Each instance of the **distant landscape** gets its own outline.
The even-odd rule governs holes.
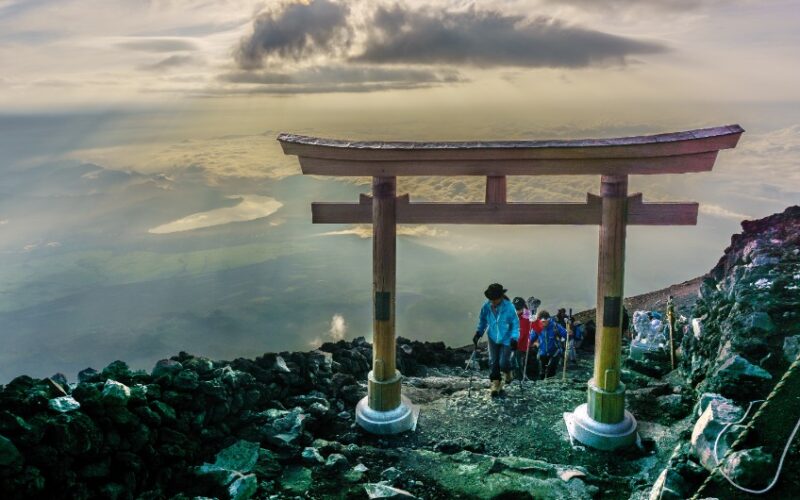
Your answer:
[[[183,349],[220,359],[253,355],[267,351],[310,349],[324,340],[370,336],[371,250],[369,227],[315,226],[310,223],[311,201],[350,201],[368,190],[367,182],[303,177],[293,158],[283,156],[274,138],[281,122],[258,134],[201,139],[144,145],[135,162],[122,159],[134,147],[119,137],[132,119],[152,124],[157,116],[44,115],[0,118],[3,150],[0,210],[0,333],[4,347],[0,352],[0,382],[22,373],[45,377],[59,370],[73,377],[78,370],[125,358],[133,367],[149,368],[156,360]],[[588,227],[421,226],[400,228],[398,266],[398,335],[460,345],[469,338],[485,285],[496,280],[504,283],[513,295],[542,297],[545,307],[591,308],[594,304],[597,229]],[[702,206],[698,227],[630,228],[628,242],[627,295],[650,291],[700,275],[708,269],[746,215],[761,215],[793,201],[800,185],[791,155],[800,147],[800,129],[794,127],[774,133],[746,132],[739,149],[722,153],[715,172],[671,178],[634,178],[631,190],[642,190],[646,200],[698,200]],[[510,179],[511,200],[579,200],[595,187],[596,179]],[[482,186],[480,179],[423,179],[403,180],[399,189],[418,199],[481,199]],[[289,121],[286,130],[341,137],[436,138],[439,132],[420,133],[394,125],[365,134],[362,129],[312,129]],[[769,161],[782,179],[753,186],[746,181],[761,161]],[[236,151],[253,146],[261,156],[255,161],[233,155],[229,161],[218,157],[233,141]],[[634,133],[632,128],[565,131],[564,135],[604,136]],[[510,133],[510,138],[547,137],[545,130]],[[456,137],[478,132],[453,130]],[[109,165],[98,161],[114,153]],[[90,130],[102,121],[102,130]]]

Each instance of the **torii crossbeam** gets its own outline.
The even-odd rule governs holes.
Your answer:
[[[588,402],[565,416],[570,434],[582,443],[601,449],[614,449],[631,444],[635,440],[637,423],[624,406],[625,386],[620,382],[621,328],[626,225],[696,225],[698,203],[643,203],[641,194],[628,195],[628,175],[672,174],[711,171],[720,149],[734,148],[744,130],[736,125],[665,134],[609,139],[550,141],[400,142],[366,142],[333,140],[284,133],[277,136],[285,154],[297,156],[304,174],[372,177],[372,196],[362,195],[358,203],[312,203],[313,223],[373,223],[373,289],[374,293],[373,368],[368,377],[368,396],[357,405],[357,422],[370,433],[389,434],[413,429],[417,419],[411,403],[400,392],[401,374],[396,370],[395,349],[396,224],[591,224],[600,226],[597,297],[598,330],[593,378],[588,382]],[[588,194],[586,203],[508,203],[506,199],[506,177],[510,175],[601,175],[600,196]],[[396,176],[483,176],[487,178],[485,203],[413,203],[408,195],[396,196]]]

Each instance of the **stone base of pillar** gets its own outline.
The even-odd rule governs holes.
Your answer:
[[[369,407],[368,397],[364,397],[357,405],[356,410],[356,422],[365,430],[370,433],[380,435],[386,435],[395,434],[411,430],[415,430],[419,413],[419,407],[412,404],[408,397],[402,396],[400,405],[395,409],[387,411],[382,411],[374,410]]]
[[[636,420],[630,412],[624,410],[624,417],[621,422],[614,424],[601,423],[594,420],[588,415],[588,405],[584,403],[575,409],[573,413],[565,412],[563,415],[570,438],[590,447],[601,450],[613,450],[630,446],[636,443],[638,439]]]

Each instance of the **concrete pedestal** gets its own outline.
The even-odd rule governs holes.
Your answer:
[[[588,404],[582,404],[572,413],[565,412],[563,416],[571,438],[583,444],[599,450],[613,450],[634,445],[637,440],[637,422],[630,412],[624,411],[623,421],[613,424],[604,424],[593,419],[588,415]]]
[[[666,348],[652,344],[642,343],[633,340],[630,345],[629,357],[636,360],[651,360],[659,362],[665,361],[669,361],[668,347]]]
[[[356,412],[356,422],[369,433],[380,435],[386,435],[395,434],[411,430],[415,430],[419,413],[419,407],[413,405],[407,397],[402,396],[400,405],[393,410],[383,411],[374,410],[369,407],[369,398],[365,397],[357,403]]]

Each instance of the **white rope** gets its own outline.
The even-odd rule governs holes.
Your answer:
[[[731,426],[742,423],[747,417],[752,407],[756,403],[762,402],[765,400],[755,400],[750,403],[744,415],[739,421],[727,423],[715,439],[713,450],[714,459],[719,466],[719,471],[722,475],[731,485],[740,490],[747,493],[758,495],[765,493],[774,487],[780,477],[786,456],[791,445],[800,427],[800,417],[798,420],[785,446],[779,462],[777,470],[773,479],[766,488],[759,490],[748,489],[737,484],[725,473],[724,469],[720,463],[718,456],[718,444],[721,437]]]

